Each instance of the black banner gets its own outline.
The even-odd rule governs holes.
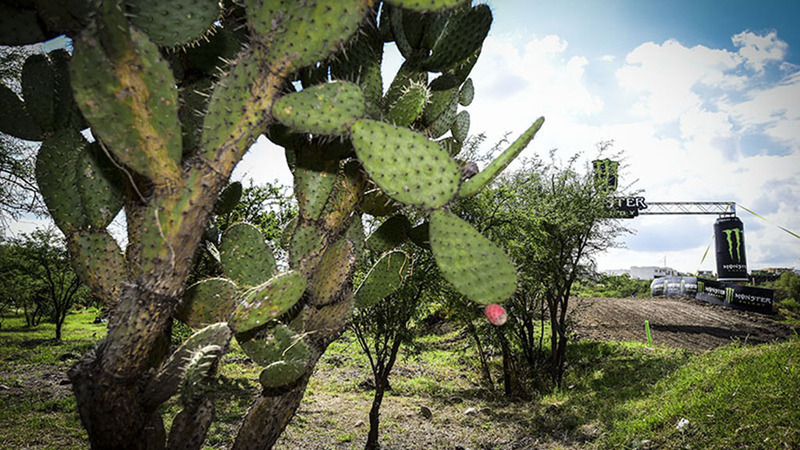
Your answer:
[[[744,235],[743,224],[739,218],[734,216],[719,217],[714,224],[714,229],[716,256],[717,272],[717,279],[721,281],[748,281],[747,265],[746,261]]]
[[[697,293],[696,298],[708,302],[732,307],[760,312],[771,313],[774,296],[774,290],[747,286],[739,285],[718,281],[702,279],[698,279],[697,286]]]

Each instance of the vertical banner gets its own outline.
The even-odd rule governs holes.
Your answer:
[[[748,277],[745,250],[743,223],[738,217],[731,216],[717,218],[714,227],[717,271],[717,278],[721,281],[747,281]]]
[[[618,176],[619,162],[607,159],[606,159],[592,161],[595,179],[595,183],[607,192],[613,192],[617,190],[618,186]]]

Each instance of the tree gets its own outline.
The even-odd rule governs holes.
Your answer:
[[[5,245],[14,249],[8,253],[13,259],[4,262],[3,280],[9,277],[8,282],[13,286],[17,283],[29,283],[22,289],[11,287],[11,292],[18,296],[17,300],[25,302],[30,301],[34,302],[34,309],[29,320],[29,325],[36,326],[38,317],[47,316],[55,326],[55,339],[60,341],[62,337],[62,328],[67,315],[74,305],[81,297],[90,295],[70,266],[67,252],[63,240],[54,229],[40,229],[9,242]]]
[[[308,2],[193,2],[191,16],[175,4],[109,1],[69,2],[65,9],[19,3],[3,8],[13,26],[1,31],[0,44],[20,45],[43,41],[63,33],[73,41],[74,53],[61,50],[29,56],[23,68],[22,98],[8,87],[0,87],[0,132],[42,143],[36,162],[36,179],[51,217],[66,236],[74,269],[109,308],[108,334],[69,373],[81,418],[94,448],[200,448],[213,418],[213,402],[208,394],[219,360],[233,337],[263,369],[259,378],[262,387],[245,416],[232,448],[271,448],[297,409],[314,365],[330,343],[342,332],[350,315],[356,257],[363,239],[361,212],[388,216],[405,207],[429,218],[431,248],[442,276],[475,302],[501,301],[516,289],[515,270],[503,252],[448,210],[455,200],[477,194],[529,143],[544,121],[539,119],[484,171],[462,183],[460,167],[452,157],[468,134],[469,115],[458,106],[470,104],[474,89],[468,77],[492,22],[488,5],[471,7],[461,0],[434,2],[323,0]],[[288,269],[280,272],[261,232],[250,224],[230,227],[219,248],[223,275],[185,286],[215,204],[237,163],[262,132],[284,148],[294,176],[299,218],[287,231]],[[384,95],[380,68],[384,42],[394,40],[406,61]],[[123,207],[127,223],[127,246],[124,253],[105,228]],[[168,348],[173,316],[198,330],[178,348]],[[182,407],[167,435],[158,406],[179,392]],[[88,125],[93,141],[81,133]],[[442,74],[429,83],[429,72]],[[450,130],[453,136],[433,142]]]
[[[356,293],[356,310],[351,325],[359,344],[369,361],[375,387],[372,405],[369,414],[369,430],[365,449],[378,449],[380,409],[385,392],[390,387],[389,378],[401,346],[410,342],[414,335],[409,323],[419,314],[423,301],[435,295],[440,277],[436,270],[435,262],[426,251],[416,250],[409,258],[394,251],[394,263],[387,259],[387,269],[393,273],[410,274],[396,291],[383,298],[378,298],[388,291],[378,292],[371,290]],[[400,282],[403,277],[397,277]]]
[[[36,151],[36,147],[4,133],[0,133],[0,233],[6,228],[10,220],[18,219],[22,213],[28,212],[38,214],[44,213],[43,206],[34,180],[33,169]],[[23,64],[29,52],[15,47],[0,47],[0,83],[19,89]]]

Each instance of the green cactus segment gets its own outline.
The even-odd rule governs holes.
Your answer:
[[[202,78],[181,88],[179,92],[180,101],[179,116],[182,128],[183,153],[186,154],[192,153],[196,147],[200,144],[202,137],[203,114],[207,107],[212,85],[211,80],[206,78]]]
[[[473,82],[471,78],[468,78],[463,84],[460,89],[459,94],[459,103],[463,106],[469,106],[472,102],[474,98],[474,86]]]
[[[279,324],[274,327],[266,331],[265,336],[262,337],[260,333],[256,338],[247,340],[239,341],[241,347],[245,354],[249,356],[256,364],[265,367],[277,361],[298,361],[305,362],[310,355],[309,349],[302,337],[298,336],[288,327],[282,324]],[[238,340],[241,335],[237,335]]]
[[[230,71],[217,84],[210,99],[203,125],[201,147],[206,155],[212,154],[232,137],[243,123],[248,122],[254,127],[256,118],[252,117],[248,107],[252,99],[251,84],[259,75],[259,65],[258,61],[261,57],[258,50],[248,53],[233,64]],[[250,145],[249,141],[242,140],[236,143],[239,151]]]
[[[366,182],[365,175],[361,169],[360,163],[355,160],[349,160],[344,166],[338,175],[331,194],[328,199],[322,214],[323,224],[326,230],[340,230],[352,216],[355,208],[359,201]]]
[[[270,53],[269,58],[270,62],[290,60],[292,64],[286,69],[290,71],[311,65],[326,58],[341,47],[357,30],[372,2],[364,0],[321,0],[302,2],[274,2],[258,0],[245,0],[249,26],[258,35],[257,40],[269,36]]]
[[[221,192],[214,206],[214,215],[224,215],[233,211],[241,199],[243,191],[242,182],[236,181],[229,184]]]
[[[195,329],[202,328],[214,323],[226,322],[233,311],[238,293],[236,285],[230,280],[223,278],[210,278],[200,281],[187,288],[182,300],[173,313],[173,317]]]
[[[315,145],[308,145],[296,150],[295,181],[295,190],[298,201],[300,216],[307,219],[315,220],[319,218],[330,194],[333,190],[339,167],[339,161],[327,154],[321,146]]]
[[[376,118],[380,112],[376,108],[383,94],[383,86],[381,70],[381,65],[383,50],[383,44],[375,28],[367,26],[330,66],[331,78],[345,80],[359,84],[367,102],[367,114],[371,117]]]
[[[429,93],[427,87],[423,84],[413,82],[406,87],[404,91],[396,101],[388,108],[388,119],[396,125],[406,127],[420,117],[424,108],[428,101]]]
[[[444,29],[432,49],[432,53],[423,63],[423,69],[434,72],[445,72],[462,61],[468,59],[482,44],[488,33],[492,20],[491,10],[488,5],[482,4],[469,9],[458,10],[451,15]]]
[[[77,185],[81,201],[88,221],[91,226],[98,229],[105,229],[122,209],[124,201],[123,191],[124,187],[123,180],[119,171],[113,163],[103,151],[99,144],[96,142],[89,145],[86,151],[82,152],[77,162]]]
[[[513,295],[516,289],[516,273],[513,265],[505,253],[466,222],[446,210],[437,210],[432,213],[430,219],[430,244],[438,266],[443,276],[463,294],[474,301],[485,304],[503,301]]]
[[[380,217],[392,215],[400,209],[402,205],[394,201],[381,190],[377,188],[373,188],[365,193],[360,204],[360,209],[365,213],[376,217]]]
[[[350,82],[338,81],[309,87],[300,92],[289,94],[276,101],[272,109],[275,119],[297,131],[315,134],[328,135],[337,135],[344,134],[352,123],[365,114],[365,100],[363,92],[359,86]]]
[[[384,255],[370,270],[363,281],[354,294],[355,305],[360,308],[368,307],[387,297],[397,290],[410,272],[411,260],[404,252],[396,251]]]
[[[429,222],[425,222],[421,224],[414,227],[409,230],[408,235],[409,239],[416,245],[423,249],[430,250],[429,226]]]
[[[389,106],[394,105],[412,85],[420,85],[427,84],[428,80],[428,76],[427,72],[421,71],[414,65],[413,61],[406,60],[401,66],[390,85],[383,100],[384,105]]]
[[[289,271],[272,278],[266,282],[247,291],[242,296],[241,303],[237,306],[230,318],[229,325],[237,333],[249,332],[262,326],[289,310],[301,297],[306,289],[307,281],[303,275],[296,271]]]
[[[217,345],[208,345],[192,353],[188,359],[186,368],[183,375],[183,381],[180,388],[180,401],[183,405],[187,405],[200,398],[209,388],[209,382],[213,377],[219,361],[223,353],[223,348]]]
[[[404,242],[408,236],[411,225],[408,219],[402,215],[397,215],[388,219],[379,226],[366,240],[366,247],[370,250],[377,253],[383,253],[395,248]]]
[[[69,62],[71,57],[65,49],[59,49],[46,54],[35,54],[28,57],[23,66],[21,82],[26,111],[31,115],[41,130],[51,132],[60,128],[71,127],[79,130],[86,127],[73,99],[69,74]]]
[[[37,123],[41,129],[49,131],[53,130],[55,83],[56,83],[54,71],[47,57],[43,54],[35,54],[28,57],[24,63],[21,77],[22,93],[27,110]]]
[[[203,349],[213,346],[223,349],[227,347],[232,336],[232,332],[226,323],[217,323],[208,326],[196,332],[172,353],[156,375],[146,387],[144,397],[148,405],[158,406],[167,400],[179,391],[186,372],[191,362],[199,352],[203,354]]]
[[[259,285],[270,279],[276,270],[276,263],[272,254],[265,241],[263,234],[253,225],[246,223],[236,223],[226,231],[219,249],[224,274],[241,287],[245,288]]]
[[[188,44],[201,38],[211,29],[221,13],[219,0],[192,0],[180,2],[165,2],[158,0],[124,0],[129,8],[130,21],[148,35],[154,42],[163,47],[173,47]]]
[[[452,200],[456,192],[460,176],[457,165],[443,149],[423,135],[410,130],[371,120],[359,120],[351,127],[351,139],[357,155],[374,182],[388,195],[399,202],[424,208],[437,208]]]
[[[329,246],[323,255],[310,282],[309,290],[315,306],[321,306],[332,303],[339,299],[341,286],[345,285],[347,280],[351,274],[351,269],[356,259],[353,243],[346,239],[342,239]]]
[[[257,341],[248,341],[241,344],[243,351],[258,364],[266,368],[260,374],[259,380],[264,388],[277,388],[291,384],[308,372],[308,364],[311,358],[311,352],[308,346],[301,336],[297,335],[289,328],[283,325],[279,325],[271,329],[264,342]]]
[[[345,238],[353,244],[354,251],[357,256],[361,256],[365,245],[365,234],[361,215],[354,215],[350,224],[345,232]]]
[[[15,92],[4,85],[0,84],[0,132],[26,140],[42,140],[42,130],[28,112],[25,105]]]
[[[534,137],[544,123],[544,117],[540,117],[537,121],[532,124],[516,141],[498,157],[491,162],[486,168],[464,183],[462,185],[459,190],[459,196],[463,198],[471,196],[477,193],[484,187],[490,184],[495,177],[499,174],[521,153]]]
[[[123,282],[127,280],[126,262],[122,251],[113,237],[104,230],[83,230],[70,234],[67,241],[72,258],[74,270],[81,280],[89,286],[105,304],[110,306],[115,299]]]
[[[130,34],[133,50],[114,61],[107,58],[99,41],[88,35],[75,41],[75,50],[71,66],[72,83],[76,100],[93,130],[119,160],[137,172],[153,180],[176,179],[179,175],[179,164],[182,152],[181,129],[178,119],[178,98],[173,75],[167,62],[161,58],[158,48],[142,33],[131,28]]]
[[[44,140],[38,152],[35,169],[35,174],[38,186],[50,214],[58,227],[67,234],[76,229],[84,228],[88,223],[80,198],[80,194],[77,183],[77,175],[76,164],[88,143],[78,131],[66,129],[55,133]]]
[[[292,235],[289,246],[289,259],[290,267],[294,268],[298,268],[304,273],[308,274],[310,270],[321,255],[321,247],[324,236],[322,231],[315,225],[303,222],[299,222]]]
[[[453,123],[452,130],[453,137],[460,142],[465,142],[468,136],[470,125],[470,116],[468,111],[462,111],[457,114]]]
[[[454,8],[465,4],[465,0],[392,0],[388,2],[394,6],[396,6],[413,11],[424,12],[428,12],[437,11]]]
[[[461,151],[463,143],[454,137],[449,137],[436,142],[450,155],[454,157]]]

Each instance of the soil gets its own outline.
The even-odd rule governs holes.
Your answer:
[[[629,341],[646,342],[645,321],[649,321],[653,344],[674,347],[679,347],[700,351],[712,349],[736,341],[755,344],[787,339],[795,334],[796,330],[777,321],[780,316],[733,309],[689,298],[660,297],[656,298],[587,298],[570,300],[576,338],[606,341]]]

